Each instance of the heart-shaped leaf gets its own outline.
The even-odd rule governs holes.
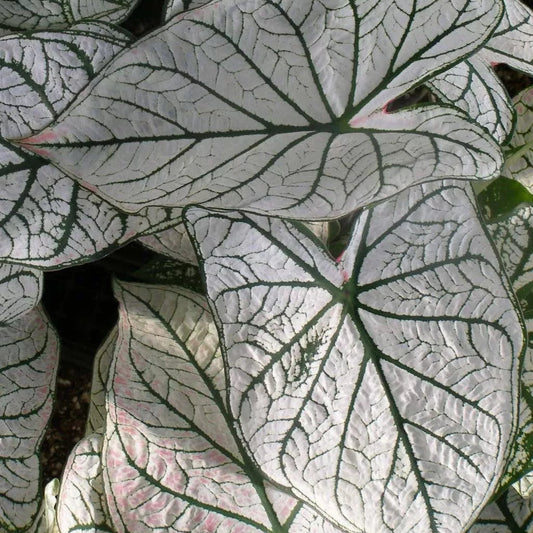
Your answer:
[[[1,531],[24,531],[31,525],[38,512],[41,500],[40,481],[40,467],[38,453],[45,429],[52,410],[52,401],[58,358],[58,340],[44,313],[37,308],[6,326],[0,326],[0,527]]]
[[[521,321],[497,257],[479,219],[470,189],[451,181],[439,187],[427,185],[410,189],[360,214],[348,248],[338,265],[297,223],[251,215],[211,212],[197,207],[186,211],[192,238],[201,256],[207,291],[218,320],[228,370],[230,406],[250,455],[268,478],[287,488],[349,531],[463,532],[491,495],[504,469],[514,433],[518,399],[518,363],[523,343]]]
[[[124,283],[116,285],[116,294],[121,306],[120,321],[107,401],[109,410],[104,449],[104,475],[112,520],[117,533],[154,531],[204,533],[260,533],[342,533],[307,506],[265,482],[242,451],[225,405],[226,388],[223,363],[219,353],[216,329],[204,298],[188,290]]]
[[[33,0],[26,2],[21,2],[10,0],[0,0],[0,27],[11,29],[38,30],[57,29],[67,28],[76,22],[86,19],[96,20],[118,23],[125,19],[139,0]]]
[[[32,310],[40,301],[42,290],[42,272],[15,265],[4,264],[0,263],[0,326],[4,326]]]
[[[430,8],[440,16],[428,17],[427,8],[412,0],[402,7],[395,0],[382,0],[376,9],[358,0],[326,4],[319,0],[221,0],[181,14],[119,55],[49,130],[22,141],[27,148],[39,151],[59,167],[96,188],[98,194],[123,210],[136,211],[147,205],[176,206],[196,203],[227,208],[239,208],[305,220],[336,217],[420,182],[455,177],[462,179],[489,178],[497,174],[502,161],[497,144],[478,126],[461,113],[448,107],[431,106],[387,114],[387,103],[477,49],[487,39],[500,18],[500,4],[494,0],[434,2]]]
[[[26,36],[14,35],[0,39],[0,76],[2,83],[0,90],[0,135],[5,138],[16,138],[30,135],[42,129],[53,121],[105,64],[131,41],[131,37],[116,27],[108,24],[92,22],[78,24],[63,32],[45,32],[30,34]]]
[[[507,94],[506,90],[490,65],[486,62],[481,54],[476,54],[468,59],[437,75],[427,82],[427,86],[438,96],[441,101],[449,103],[461,109],[489,131],[499,144],[503,144],[508,141],[514,126],[514,109]]]

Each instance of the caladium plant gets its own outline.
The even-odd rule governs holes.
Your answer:
[[[524,180],[532,123],[526,94],[513,103],[492,68],[499,61],[533,74],[533,13],[518,0],[397,1],[331,0],[169,0],[162,10],[160,27],[138,39],[119,26],[136,6],[130,0],[33,0],[27,4],[0,0],[0,384],[0,531],[23,533],[109,532],[286,533],[475,533],[533,531],[533,352],[531,347],[533,218],[529,204],[486,224],[469,183],[505,175]],[[60,480],[41,488],[38,451],[51,410],[58,355],[57,335],[40,305],[43,271],[96,260],[134,239],[168,257],[131,274],[144,281],[115,281],[121,317],[96,356],[87,433],[73,450]],[[344,250],[336,260],[330,253],[329,222],[343,216],[336,245]],[[424,86],[431,102],[398,107],[405,94]]]

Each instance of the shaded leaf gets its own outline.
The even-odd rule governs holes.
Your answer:
[[[458,64],[446,71],[433,77],[427,82],[427,86],[438,96],[441,101],[455,105],[464,111],[481,125],[486,128],[499,144],[504,144],[511,135],[514,125],[514,110],[505,88],[493,70],[479,53]]]
[[[60,533],[77,533],[83,531],[89,531],[93,533],[114,533],[109,524],[103,481],[101,459],[102,435],[95,434],[82,439],[73,449],[65,466],[58,498],[57,511],[57,525]]]
[[[444,178],[481,179],[495,176],[501,164],[499,147],[485,132],[461,113],[447,107],[430,106],[390,114],[385,111],[387,103],[478,48],[487,39],[500,17],[500,5],[492,0],[433,3],[431,9],[440,14],[437,18],[427,16],[426,8],[411,0],[405,7],[392,0],[381,1],[377,10],[357,1],[325,3],[318,0],[302,0],[297,3],[286,0],[222,0],[180,15],[118,56],[51,128],[21,142],[93,188],[104,198],[124,210],[135,211],[147,205],[178,206],[196,203],[227,208],[240,208],[306,220],[334,218],[420,182]]]
[[[148,531],[216,533],[242,532],[341,533],[337,529],[293,498],[264,482],[249,460],[243,454],[225,406],[225,379],[216,330],[204,298],[188,290],[124,283],[116,285],[116,294],[121,306],[119,332],[107,403],[109,407],[104,452],[106,489],[113,522],[118,532],[132,531],[143,533]]]
[[[125,19],[137,2],[137,0],[30,0],[23,2],[8,0],[0,0],[0,27],[11,29],[34,30],[61,29],[66,28],[79,21],[86,19],[96,19],[104,21],[118,23]]]
[[[44,313],[38,308],[6,326],[0,327],[0,531],[23,531],[30,527],[37,515],[42,497],[40,487],[40,468],[38,452],[52,409],[52,396],[54,388],[58,358],[58,340]]]
[[[5,264],[0,263],[0,325],[4,326],[32,310],[39,303],[42,293],[42,272],[36,270],[18,266]]]
[[[14,138],[31,135],[50,124],[101,69],[115,55],[130,42],[131,38],[118,28],[108,24],[92,22],[78,24],[63,32],[44,32],[25,35],[12,35],[0,39],[0,76],[2,80],[0,91],[0,135],[5,138]]]

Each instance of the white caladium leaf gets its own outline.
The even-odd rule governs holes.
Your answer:
[[[499,144],[504,144],[511,135],[514,125],[514,109],[510,101],[506,90],[492,68],[479,53],[445,71],[435,76],[426,83],[428,87],[441,101],[455,105],[464,111],[490,132]]]
[[[167,0],[165,4],[163,17],[164,21],[168,21],[173,17],[185,11],[200,8],[210,3],[214,3],[218,0]]]
[[[528,88],[515,97],[513,101],[517,116],[516,127],[508,147],[502,172],[503,176],[518,180],[531,192],[533,191],[533,88]]]
[[[459,111],[446,107],[430,106],[388,114],[385,104],[473,51],[487,39],[500,17],[500,4],[494,0],[432,2],[431,9],[439,17],[428,16],[428,7],[409,0],[407,8],[392,0],[383,0],[377,6],[354,0],[324,4],[321,0],[222,0],[184,13],[121,53],[60,117],[52,127],[21,141],[28,149],[36,150],[70,175],[93,187],[104,198],[125,211],[136,211],[147,205],[181,206],[193,203],[229,208],[239,208],[305,220],[332,218],[391,195],[414,184],[449,177],[480,179],[496,176],[502,161],[498,145],[487,133]]]
[[[5,28],[31,30],[63,29],[79,21],[87,19],[118,23],[125,19],[134,7],[138,0],[26,0],[22,2],[10,0],[0,0],[0,26]]]
[[[44,494],[38,516],[29,529],[27,533],[61,533],[57,527],[56,516],[56,508],[57,498],[59,491],[60,483],[58,479],[53,479],[45,485]]]
[[[106,412],[105,399],[109,370],[112,363],[115,346],[118,337],[118,333],[115,327],[112,332],[108,335],[100,347],[95,357],[91,386],[91,393],[88,417],[87,416],[86,437],[96,433],[103,433],[106,416]]]
[[[525,325],[529,335],[529,340],[522,364],[519,421],[519,428],[510,462],[505,476],[502,481],[503,486],[523,476],[533,468],[533,309],[530,309],[527,294],[531,289],[533,281],[533,206],[526,205],[520,207],[510,214],[499,219],[488,225],[489,231],[495,244],[507,275],[520,302],[526,318]],[[524,480],[521,485],[520,491],[525,494],[529,493]]]
[[[0,135],[5,138],[16,138],[30,135],[50,124],[65,108],[105,64],[131,41],[131,37],[118,28],[108,24],[91,22],[78,24],[63,32],[43,32],[31,34],[26,36],[14,35],[0,39],[0,76],[2,83],[0,90]]]
[[[180,209],[149,208],[133,215],[124,214],[40,158],[32,156],[0,139],[0,189],[2,193],[0,200],[0,260],[45,268],[88,261],[110,252],[114,248],[140,236],[175,224],[181,213]]]
[[[218,320],[228,371],[229,404],[249,453],[267,477],[313,505],[344,529],[360,532],[462,532],[488,500],[505,466],[517,416],[518,362],[523,343],[521,322],[494,250],[480,221],[470,189],[453,181],[440,186],[427,185],[411,189],[359,214],[348,249],[338,263],[294,222],[191,208],[184,213],[201,256],[208,294]]]
[[[468,531],[468,533],[531,533],[533,530],[533,498],[523,499],[514,489],[510,489],[505,494],[485,508],[475,523]]]
[[[533,11],[519,0],[504,0],[505,11],[502,20],[488,42],[480,53],[490,63],[504,63],[516,69],[533,75]]]
[[[104,476],[113,525],[118,533],[159,531],[167,533],[179,532],[256,533],[342,533],[307,506],[263,481],[249,459],[244,456],[225,405],[226,396],[224,366],[218,347],[218,335],[204,297],[184,289],[122,283],[116,285],[116,295],[121,307],[118,339],[110,379],[111,386],[107,401],[109,410],[104,448]]]
[[[171,228],[142,237],[139,240],[143,245],[152,250],[181,262],[196,265],[197,261],[196,254],[182,220],[180,218],[180,222]]]
[[[4,264],[0,263],[0,326],[6,325],[32,310],[40,301],[42,290],[43,274],[39,271],[16,265]]]
[[[60,533],[76,533],[82,531],[90,531],[94,533],[109,533],[113,531],[109,521],[103,481],[101,458],[102,435],[94,434],[81,440],[72,451],[65,467],[58,498],[57,511],[57,525]]]
[[[38,453],[43,435],[52,410],[52,401],[58,358],[58,339],[42,310],[38,308],[6,326],[0,327],[0,531],[23,531],[31,526],[38,512],[41,500],[40,487],[40,467]]]
[[[185,227],[184,223],[180,219],[180,223],[168,229],[140,238],[139,241],[148,248],[152,250],[181,262],[196,265],[198,264],[196,253]],[[326,222],[310,222],[305,225],[323,242],[327,243],[329,235],[329,224]]]

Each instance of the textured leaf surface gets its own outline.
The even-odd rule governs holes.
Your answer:
[[[117,23],[125,19],[136,3],[136,0],[26,0],[22,2],[10,0],[0,0],[0,26],[17,29],[32,30],[63,29],[78,21],[86,19],[96,19],[104,21]]]
[[[0,264],[0,325],[4,325],[17,319],[32,309],[39,303],[42,291],[42,273],[36,270],[14,265]]]
[[[504,63],[516,69],[533,75],[533,11],[519,0],[504,0],[505,9],[503,18],[481,53],[485,56],[490,63]]]
[[[240,208],[301,219],[331,218],[391,195],[415,183],[443,178],[480,179],[493,177],[501,166],[500,150],[487,133],[454,109],[432,106],[390,114],[384,110],[387,103],[482,45],[499,19],[500,5],[492,0],[431,3],[431,11],[439,17],[428,17],[427,7],[410,0],[404,7],[391,0],[379,2],[379,9],[364,2],[263,0],[222,0],[174,17],[167,25],[122,52],[51,128],[23,141],[26,147],[40,152],[70,174],[95,187],[100,195],[124,210],[135,211],[146,205],[176,206],[197,203],[228,208]]]
[[[108,376],[118,335],[117,329],[115,327],[112,332],[108,335],[100,347],[95,357],[95,361],[93,367],[93,372],[91,384],[91,396],[87,420],[86,437],[96,433],[103,433],[106,417],[106,409],[105,400]]]
[[[5,138],[16,138],[30,135],[50,124],[104,65],[130,42],[131,38],[118,28],[107,24],[91,22],[78,24],[63,32],[48,32],[36,33],[26,36],[14,35],[0,39],[0,76],[2,83],[0,90],[0,135]]]
[[[450,182],[440,190],[434,186],[415,187],[359,215],[349,247],[338,264],[295,224],[259,216],[216,213],[193,207],[185,213],[203,260],[208,295],[217,314],[229,370],[230,407],[253,459],[268,477],[317,507],[348,531],[435,532],[461,532],[485,503],[505,465],[517,414],[517,366],[523,340],[520,321],[500,269],[499,262],[477,216],[470,190]]]
[[[164,20],[167,21],[176,15],[188,10],[196,9],[210,3],[216,3],[217,0],[167,0],[165,5],[164,12]]]
[[[121,318],[114,366],[111,372],[111,390],[108,397],[109,415],[106,426],[105,465],[104,473],[112,518],[118,532],[133,531],[140,533],[151,531],[209,533],[261,532],[322,533],[341,533],[338,529],[329,524],[295,499],[264,483],[247,458],[242,455],[225,406],[225,381],[223,364],[218,349],[218,336],[205,299],[197,294],[181,289],[121,283],[117,286],[116,295],[121,305]]]
[[[182,220],[180,217],[180,222],[176,225],[163,231],[154,233],[140,238],[139,241],[148,248],[152,250],[181,262],[196,265],[197,261],[196,255],[193,247]]]
[[[455,105],[464,111],[490,132],[500,145],[506,142],[511,134],[514,126],[514,110],[504,86],[481,54],[477,54],[432,78],[427,84],[431,91],[437,95],[441,101]]]
[[[181,214],[179,209],[149,208],[135,215],[126,215],[74,181],[40,158],[29,155],[20,149],[9,145],[0,139],[0,189],[2,193],[0,200],[0,259],[44,268],[77,263],[87,261],[109,252],[115,247],[142,235],[173,225]]]
[[[52,408],[52,394],[55,384],[56,369],[58,358],[58,340],[41,309],[37,308],[7,326],[0,327],[0,531],[24,530],[30,526],[38,512],[41,499],[39,459],[37,455]]]
[[[36,519],[28,531],[28,533],[61,533],[58,529],[56,519],[56,512],[55,512],[60,483],[58,479],[52,479],[45,487],[40,510]]]
[[[531,533],[533,530],[533,498],[524,499],[513,489],[511,489],[495,502],[487,506],[483,511],[473,527],[469,529],[468,533]]]
[[[87,437],[80,441],[72,451],[65,467],[58,499],[57,512],[57,524],[61,533],[77,533],[83,531],[89,531],[93,533],[113,533],[113,529],[109,526],[103,481],[101,459],[102,435],[95,434]]]
[[[516,110],[517,116],[516,128],[510,142],[505,158],[505,162],[502,171],[502,175],[520,181],[531,193],[533,190],[533,88],[528,88],[515,97],[513,101]]]

